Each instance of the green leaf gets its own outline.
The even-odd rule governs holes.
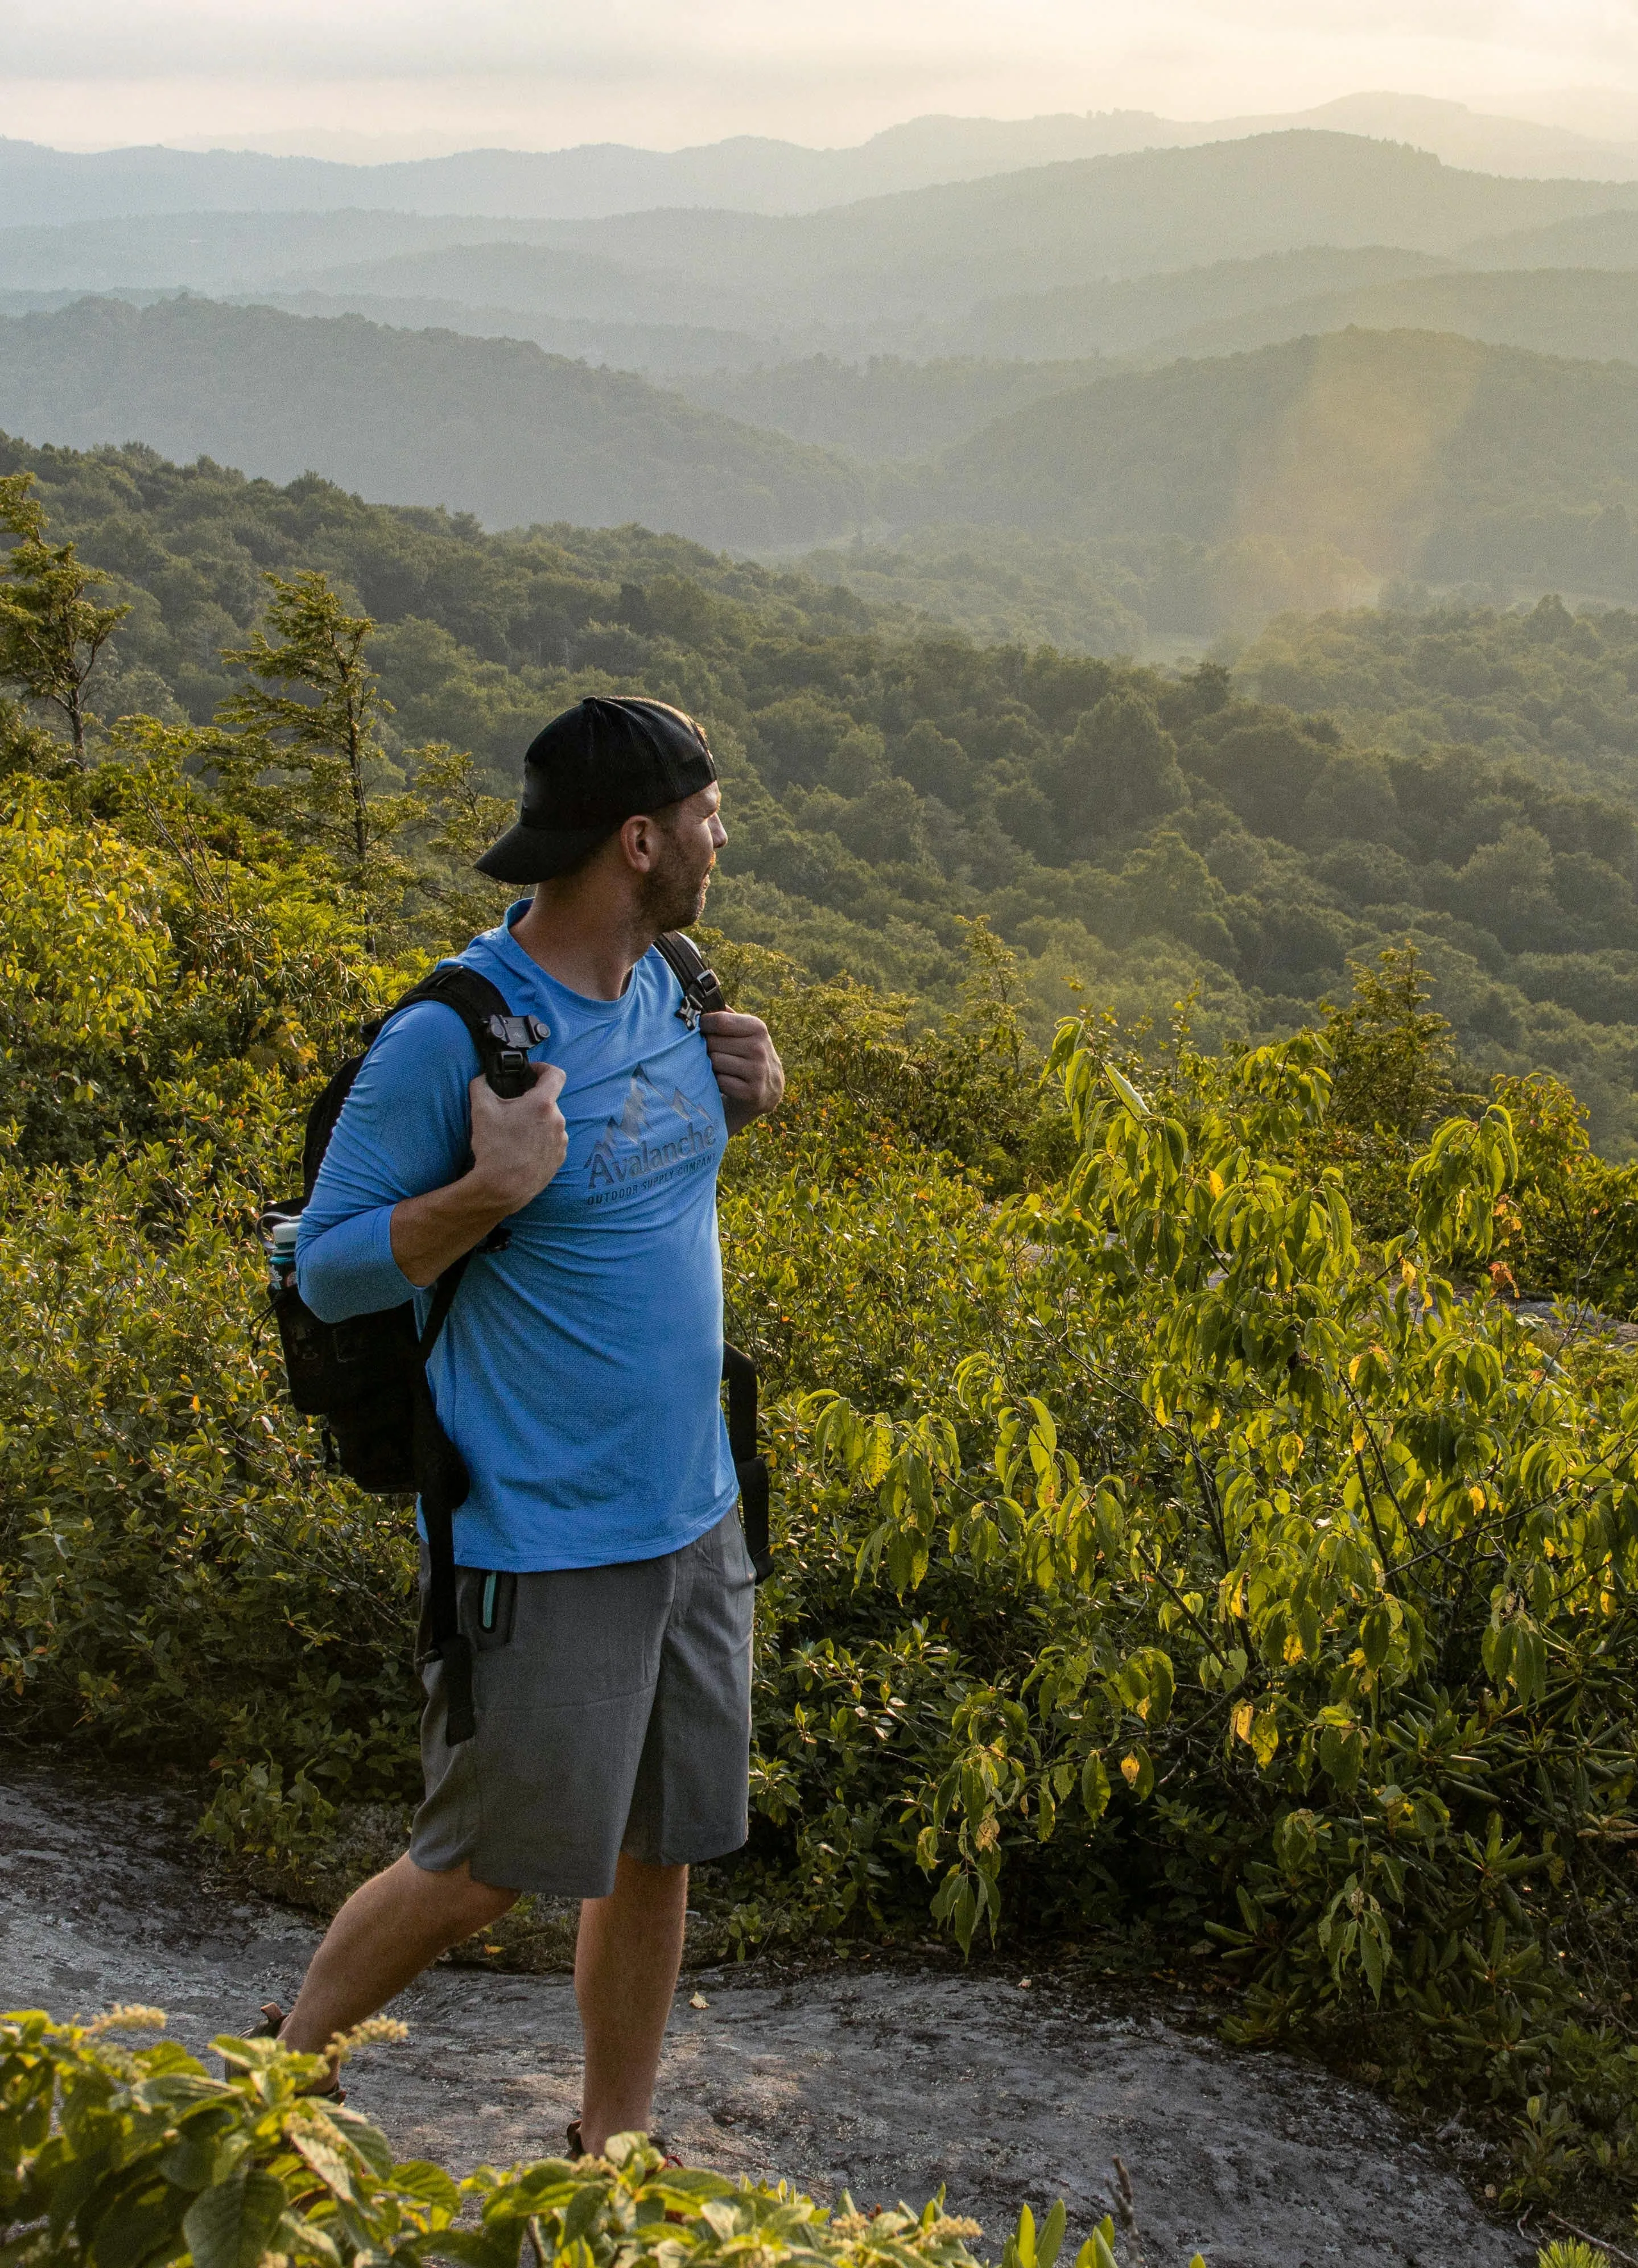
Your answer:
[[[283,2183],[266,2172],[253,2171],[241,2180],[231,2181],[202,2192],[189,2208],[182,2225],[196,2268],[257,2268],[284,2213],[288,2199]]]
[[[1067,2224],[1067,2212],[1063,2202],[1061,2198],[1054,2201],[1042,2227],[1037,2246],[1038,2268],[1054,2268],[1062,2243]]]
[[[1035,2224],[1032,2210],[1026,2204],[1021,2209],[1010,2250],[1019,2268],[1036,2268]]]
[[[395,2191],[421,2204],[455,2212],[460,2204],[459,2185],[446,2170],[431,2161],[412,2161],[394,2165],[391,2184]]]
[[[334,2196],[349,2204],[357,2202],[354,2182],[354,2171],[343,2149],[338,2146],[333,2132],[327,2132],[315,2120],[296,2115],[286,2121],[285,2139]]]
[[[1095,1753],[1088,1756],[1083,1766],[1080,1781],[1081,1798],[1090,1820],[1096,1821],[1106,1811],[1111,1797],[1111,1784],[1102,1757]]]
[[[1387,1658],[1392,1641],[1393,1626],[1391,1613],[1386,1607],[1378,1605],[1367,1612],[1362,1618],[1360,1626],[1361,1646],[1368,1664],[1373,1669],[1379,1669]]]
[[[343,2268],[342,2255],[332,2237],[304,2215],[298,2220],[288,2211],[282,2217],[275,2231],[275,2248],[305,2264],[310,2261],[320,2263],[321,2268]]]
[[[1150,1116],[1150,1107],[1140,1093],[1113,1064],[1105,1064],[1105,1078],[1120,1101],[1135,1118],[1145,1119]]]

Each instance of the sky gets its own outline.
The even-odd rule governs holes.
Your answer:
[[[750,132],[822,145],[851,143],[898,121],[930,112],[1007,117],[1127,107],[1189,119],[1302,108],[1354,91],[1390,88],[1638,137],[1638,0],[0,0],[0,134],[80,149],[154,141],[311,150],[316,154],[398,156],[481,145],[542,149],[608,139],[668,149]]]

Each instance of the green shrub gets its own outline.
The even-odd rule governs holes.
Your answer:
[[[1042,1092],[995,940],[976,930],[964,1005],[934,1030],[856,986],[807,983],[777,956],[731,947],[724,969],[790,1049],[790,1103],[731,1149],[722,1197],[730,1321],[762,1366],[778,1500],[779,1563],[759,1613],[753,1843],[718,1887],[726,1933],[745,1949],[780,1934],[922,1932],[929,1909],[966,1948],[988,1936],[1146,1930],[1210,1951],[1245,1988],[1240,2036],[1355,2041],[1408,2086],[1459,2085],[1509,2139],[1518,2198],[1583,2175],[1638,2185],[1638,2067],[1625,2046],[1638,1707],[1638,1359],[1616,1342],[1524,1329],[1494,1285],[1528,1265],[1621,1267],[1623,1184],[1591,1158],[1563,1089],[1454,1099],[1411,964],[1393,960],[1319,1031],[1219,1057],[1176,1043],[1148,1073],[1104,1020],[1064,1026]],[[313,1888],[343,1812],[415,1794],[414,1547],[408,1515],[324,1472],[317,1437],[283,1403],[253,1233],[258,1204],[289,1189],[304,1105],[358,1016],[420,964],[373,961],[345,883],[186,778],[159,728],[82,780],[10,776],[0,840],[4,1148],[0,1152],[0,1668],[12,1728],[209,1780],[206,1831],[290,1886]]]
[[[324,2062],[263,2040],[218,2039],[229,2075],[219,2080],[171,2042],[129,2050],[114,2044],[114,2032],[164,2024],[158,2011],[127,2007],[86,2026],[56,2024],[38,2011],[0,2018],[0,2260],[8,2268],[368,2268],[442,2261],[492,2268],[562,2262],[563,2268],[635,2268],[648,2260],[705,2268],[749,2261],[770,2268],[972,2268],[976,2223],[944,2213],[941,2202],[863,2213],[845,2195],[834,2215],[782,2182],[772,2188],[668,2165],[642,2135],[614,2136],[601,2159],[550,2160],[454,2178],[431,2161],[394,2162],[382,2134],[360,2115],[298,2092],[324,2072]],[[1038,2235],[1027,2208],[1006,2249],[1006,2268],[1054,2268],[1065,2226],[1060,2204]],[[1109,2220],[1083,2245],[1076,2268],[1116,2268]],[[347,2036],[346,2049],[403,2031],[379,2020]]]

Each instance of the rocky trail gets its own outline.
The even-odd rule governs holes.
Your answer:
[[[1019,2205],[1065,2198],[1074,2242],[1115,2202],[1115,2159],[1129,2170],[1145,2268],[1184,2268],[1197,2249],[1216,2268],[1524,2268],[1536,2248],[1485,2217],[1459,2181],[1370,2094],[1289,2057],[1231,2051],[1192,2028],[1186,1999],[1154,2013],[1103,2003],[1091,1981],[851,1961],[824,1968],[689,1970],[679,1990],[663,2068],[656,2121],[682,2157],[737,2174],[789,2176],[817,2197],[918,2203],[944,2184],[951,2207],[985,2223],[984,2250],[996,2257]],[[216,2033],[246,2028],[260,2000],[292,1992],[316,1934],[308,1916],[211,1888],[173,1800],[10,1765],[0,1767],[0,2007],[42,2007],[64,2018],[134,2000],[166,2008],[173,2034],[198,2050]],[[457,2170],[556,2151],[577,2102],[577,2026],[569,1980],[440,1965],[394,2007],[410,2029],[407,2045],[371,2051],[349,2068],[349,2100],[384,2127],[401,2155],[436,2156]]]

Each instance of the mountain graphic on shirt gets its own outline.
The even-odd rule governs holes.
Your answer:
[[[667,1098],[641,1063],[633,1071],[619,1114],[610,1116],[589,1158],[587,1170],[588,1194],[599,1199],[632,1190],[652,1176],[714,1157],[716,1143],[716,1126],[705,1110],[675,1086]]]

